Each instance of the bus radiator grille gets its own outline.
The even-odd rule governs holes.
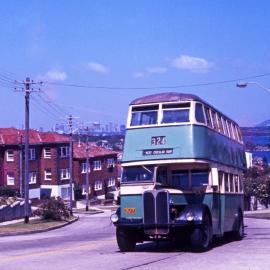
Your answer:
[[[163,191],[151,190],[153,191],[148,191],[144,192],[143,197],[144,222],[145,228],[145,233],[150,234],[167,234],[169,231],[168,227],[169,221],[169,195],[167,191]]]

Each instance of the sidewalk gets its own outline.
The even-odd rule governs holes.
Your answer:
[[[252,215],[253,214],[270,214],[270,208],[266,209],[264,209],[252,211],[244,211],[244,215],[245,214],[251,215],[250,214]]]
[[[19,223],[24,221],[24,218],[20,218],[22,219],[17,219],[9,221],[2,222],[1,221],[0,226],[3,226],[13,224]],[[34,217],[30,217],[29,219],[30,221],[33,220],[40,219],[40,217],[36,217],[38,216]]]

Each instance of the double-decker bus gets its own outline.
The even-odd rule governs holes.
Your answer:
[[[116,237],[120,251],[133,251],[137,243],[166,239],[170,240],[181,239],[181,235],[187,236],[193,249],[203,251],[210,248],[213,236],[222,237],[225,232],[232,232],[236,239],[242,239],[244,234],[242,173],[245,166],[245,156],[243,143],[239,127],[234,121],[197,96],[189,94],[177,93],[163,93],[146,96],[136,99],[130,103],[128,114],[125,143],[122,163],[123,169],[120,188],[120,206],[116,213],[110,217],[116,228]]]

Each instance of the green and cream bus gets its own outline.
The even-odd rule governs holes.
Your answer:
[[[180,239],[184,233],[194,250],[206,250],[210,247],[213,236],[222,237],[225,232],[232,232],[236,239],[242,239],[244,234],[242,173],[245,167],[245,159],[244,148],[239,126],[232,120],[197,96],[189,94],[177,93],[162,93],[138,98],[131,102],[129,107],[125,143],[122,163],[123,169],[120,190],[120,207],[111,218],[116,228],[117,243],[121,251],[133,251],[137,243],[166,239],[171,240]]]

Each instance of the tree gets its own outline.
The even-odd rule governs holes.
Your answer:
[[[253,197],[255,198],[255,204],[257,200],[267,208],[270,201],[270,185],[269,168],[265,168],[263,171],[259,171],[255,168],[250,168],[252,169],[247,170],[244,176],[244,192],[245,196],[250,198]]]

